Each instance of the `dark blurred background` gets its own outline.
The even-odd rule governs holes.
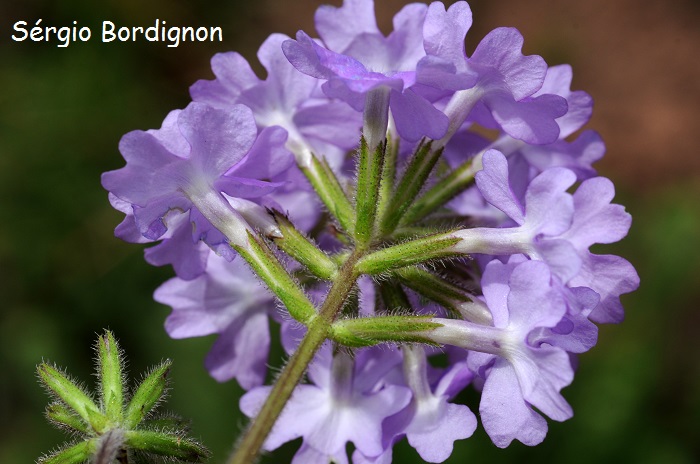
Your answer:
[[[199,78],[212,78],[208,60],[215,52],[236,50],[256,63],[255,50],[271,32],[313,31],[313,12],[322,1],[214,0],[209,2],[110,0],[99,2],[83,0],[57,2],[4,0],[0,6],[0,393],[0,463],[29,463],[66,439],[41,418],[47,398],[35,379],[35,366],[43,359],[53,360],[90,385],[94,382],[91,345],[103,327],[114,330],[130,360],[130,373],[135,377],[164,357],[174,359],[174,390],[167,407],[193,420],[193,433],[214,450],[213,463],[222,463],[243,423],[236,404],[241,391],[234,382],[219,385],[206,374],[202,361],[214,337],[178,341],[167,338],[162,326],[169,309],[152,301],[152,291],[173,274],[170,269],[150,267],[142,259],[142,247],[113,239],[113,229],[122,216],[110,208],[100,182],[100,173],[124,165],[116,146],[122,134],[134,129],[157,128],[168,111],[188,105],[188,87]],[[563,392],[576,411],[573,420],[551,424],[545,443],[533,449],[516,443],[504,451],[492,445],[480,427],[473,438],[458,443],[450,462],[593,462],[692,463],[700,457],[700,157],[700,105],[700,4],[694,0],[661,1],[473,0],[474,25],[466,40],[469,53],[488,31],[498,26],[517,26],[525,36],[525,53],[542,55],[549,64],[570,63],[574,68],[573,88],[589,91],[597,103],[589,126],[601,132],[609,149],[598,170],[617,184],[617,201],[627,206],[635,219],[629,237],[619,244],[599,248],[598,252],[623,255],[635,265],[643,282],[640,290],[623,298],[628,317],[622,325],[602,327],[598,346],[581,357],[575,382]],[[185,43],[169,49],[162,43],[100,43],[99,30],[103,19],[122,25],[152,25],[157,17],[171,25],[222,26],[224,43]],[[58,49],[55,43],[12,42],[12,24],[23,19],[31,25],[41,17],[44,25],[89,25],[93,31],[92,41]],[[385,32],[403,2],[378,0],[378,16]],[[395,462],[420,461],[404,443],[395,451]],[[267,462],[287,462],[297,442],[266,458]],[[476,409],[477,395],[466,395],[466,400]]]

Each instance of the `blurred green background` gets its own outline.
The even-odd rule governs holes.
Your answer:
[[[116,333],[129,358],[131,375],[137,376],[164,357],[174,359],[174,389],[167,408],[193,419],[193,433],[214,451],[213,463],[223,462],[244,422],[236,407],[241,391],[234,382],[220,385],[209,377],[201,364],[213,338],[171,341],[161,328],[169,309],[152,301],[152,291],[172,274],[171,269],[150,267],[142,260],[142,247],[113,239],[113,229],[122,216],[110,208],[99,180],[102,172],[123,166],[117,147],[120,136],[133,129],[157,128],[168,111],[188,105],[188,87],[199,78],[212,78],[208,60],[215,52],[237,50],[254,62],[256,49],[271,32],[313,31],[313,11],[322,1],[191,2],[177,1],[3,1],[0,7],[0,290],[0,463],[29,463],[66,439],[41,417],[48,400],[35,379],[35,365],[45,358],[56,362],[88,384],[93,384],[91,346],[97,333],[108,327]],[[600,248],[598,252],[620,254],[635,264],[643,282],[640,291],[623,298],[628,318],[622,325],[602,327],[598,346],[581,357],[576,379],[564,393],[576,412],[573,420],[552,424],[546,441],[534,449],[516,443],[506,450],[495,449],[480,427],[473,438],[458,443],[450,462],[602,462],[697,463],[700,455],[700,170],[699,134],[700,68],[696,53],[700,43],[700,6],[693,0],[635,2],[631,1],[472,0],[475,22],[466,44],[471,51],[487,31],[502,25],[519,27],[526,39],[525,52],[541,54],[550,64],[569,63],[574,67],[574,89],[586,89],[597,101],[590,127],[601,132],[609,149],[599,166],[600,173],[616,181],[618,202],[625,204],[635,219],[629,237],[620,244]],[[222,26],[224,43],[187,43],[171,49],[160,43],[100,43],[98,32],[103,19],[122,25],[151,25],[157,17],[173,25]],[[22,19],[32,24],[41,17],[44,25],[87,25],[93,29],[93,40],[58,49],[54,44],[11,41],[12,25]],[[378,15],[385,30],[403,2],[379,0]],[[420,462],[416,454],[404,444],[395,451],[395,462]],[[299,443],[295,443],[266,458],[266,462],[286,462]],[[476,411],[477,395],[466,394],[465,399]]]

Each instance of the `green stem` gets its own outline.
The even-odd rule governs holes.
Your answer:
[[[401,218],[412,204],[420,191],[441,155],[443,150],[442,148],[435,150],[431,150],[431,142],[426,142],[419,145],[396,189],[395,193],[388,208],[388,212],[380,226],[380,232],[385,236],[390,234],[395,229]]]
[[[400,224],[405,225],[414,224],[435,211],[467,188],[474,180],[475,173],[481,168],[479,158],[478,167],[474,165],[474,160],[469,160],[458,167],[432,187],[421,197],[413,204],[401,219]]]
[[[226,464],[248,464],[255,461],[266,438],[290,397],[294,389],[303,376],[309,364],[320,347],[329,335],[332,323],[340,312],[359,275],[355,269],[355,264],[360,256],[360,252],[354,252],[339,270],[337,278],[334,282],[323,304],[317,317],[310,322],[307,332],[299,346],[290,358],[274,385],[267,399],[240,442],[234,455],[228,460]]]
[[[312,155],[309,167],[300,167],[314,189],[330,213],[336,219],[343,230],[347,233],[352,233],[354,226],[354,209],[338,179],[335,174],[325,160],[320,160]]]

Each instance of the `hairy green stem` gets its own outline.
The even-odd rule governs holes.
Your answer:
[[[340,312],[359,275],[355,269],[355,265],[360,257],[360,252],[355,252],[349,256],[345,263],[338,269],[338,274],[319,312],[318,316],[309,323],[307,332],[299,346],[293,354],[279,376],[262,408],[239,443],[236,451],[227,462],[227,464],[248,464],[255,461],[265,440],[291,395],[294,389],[303,376],[309,364],[318,350],[329,334],[332,323]]]
[[[481,168],[479,157],[477,170],[473,159],[464,163],[455,169],[431,188],[411,206],[401,219],[400,224],[407,225],[414,224],[437,210],[442,206],[469,187],[474,180],[474,175]]]
[[[319,197],[326,207],[331,215],[337,220],[341,228],[347,233],[351,233],[354,228],[354,209],[337,177],[325,160],[320,160],[312,156],[309,167],[300,167]]]

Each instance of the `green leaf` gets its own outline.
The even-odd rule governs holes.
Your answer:
[[[46,363],[42,363],[36,368],[41,381],[52,395],[59,399],[72,409],[84,420],[88,423],[90,423],[91,414],[99,414],[99,409],[87,393],[69,379],[67,375],[57,368]]]
[[[130,448],[146,452],[164,456],[168,456],[190,462],[204,462],[210,456],[210,452],[204,446],[189,438],[167,433],[147,430],[132,430],[125,433],[125,444]]]
[[[121,352],[112,332],[107,330],[103,335],[99,337],[97,343],[98,363],[100,382],[102,404],[106,415],[108,419],[115,423],[119,423],[122,417],[123,395],[123,382],[124,382],[122,370],[123,362]]]
[[[167,376],[172,363],[170,360],[166,360],[153,369],[140,384],[126,409],[124,416],[124,426],[128,429],[132,429],[136,427],[159,402],[164,396],[167,384]]]

